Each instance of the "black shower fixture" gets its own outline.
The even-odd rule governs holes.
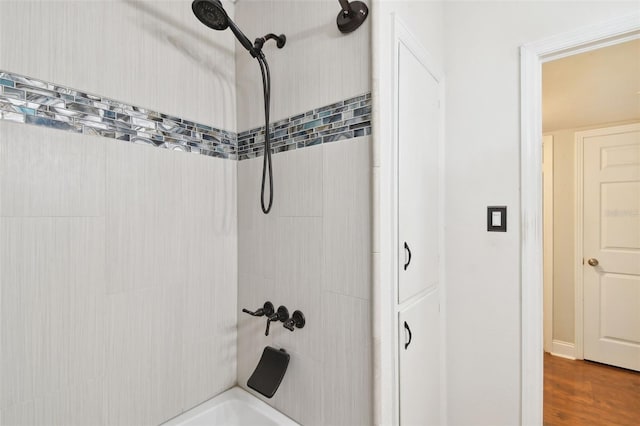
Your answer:
[[[342,9],[339,13],[336,20],[339,30],[343,33],[349,33],[355,31],[366,19],[368,15],[368,9],[365,3],[358,1],[349,2],[348,0],[338,0]]]
[[[261,188],[261,204],[262,210],[265,214],[269,213],[273,203],[273,179],[272,170],[269,115],[270,111],[270,74],[269,67],[262,49],[266,41],[275,40],[278,48],[283,48],[286,43],[285,34],[277,35],[270,33],[262,37],[256,38],[253,45],[245,35],[230,18],[224,9],[220,0],[193,0],[192,9],[197,18],[206,26],[215,30],[225,30],[229,27],[240,43],[259,63],[262,75],[265,117],[265,136],[263,168]],[[265,183],[267,173],[269,181],[269,200],[265,204]]]
[[[194,0],[192,4],[192,9],[197,18],[205,25],[210,28],[216,30],[223,30],[230,28],[238,40],[247,50],[251,52],[252,56],[256,57],[256,52],[251,42],[229,17],[222,5],[220,0]]]

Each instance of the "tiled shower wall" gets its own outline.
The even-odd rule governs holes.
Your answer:
[[[286,349],[291,355],[289,367],[277,395],[267,402],[304,425],[372,425],[371,391],[372,387],[371,344],[370,202],[370,137],[362,137],[274,155],[274,203],[270,215],[264,215],[259,208],[259,188],[262,158],[238,162],[238,193],[239,307],[255,309],[269,299],[276,307],[286,305],[291,313],[298,308],[306,315],[305,328],[290,332],[278,324],[272,326],[270,336],[265,337],[265,319],[241,315],[238,319],[238,383],[244,387],[257,364],[263,349],[267,345]]]
[[[237,169],[235,161],[160,149],[102,137],[99,119],[114,119],[104,109],[65,98],[62,105],[37,92],[39,87],[24,88],[3,78],[3,87],[16,90],[13,95],[34,101],[56,102],[61,111],[4,102],[2,115],[9,110],[12,117],[68,130],[63,131],[0,120],[0,425],[45,425],[155,425],[234,385],[236,381],[237,218],[235,193]],[[192,16],[189,1],[3,1],[0,10],[0,69],[94,94],[183,119],[182,124],[203,123],[235,134],[235,98],[234,39],[231,33],[216,33],[216,38]],[[68,111],[68,122],[55,116]],[[142,120],[140,132],[149,133]],[[233,4],[225,3],[232,14]]]
[[[245,53],[236,55],[231,32],[212,33],[193,18],[188,1],[122,1],[88,2],[5,1],[0,12],[0,69],[10,73],[3,78],[0,138],[0,328],[1,349],[0,424],[157,424],[239,382],[243,386],[265,344],[281,345],[292,353],[291,367],[278,395],[269,403],[304,424],[371,424],[370,234],[370,92],[368,24],[350,37],[340,35],[334,25],[336,6],[333,2],[240,2],[238,22],[258,34],[263,31],[265,14],[270,14],[269,30],[287,32],[287,51],[266,48],[272,68],[272,119],[275,123],[275,202],[272,214],[264,217],[258,207],[259,178],[262,113],[254,93],[260,93],[259,78]],[[236,320],[239,307],[258,307],[267,297],[308,314],[308,327],[293,334],[279,327],[265,340],[262,321]],[[241,76],[237,128],[234,61]],[[177,153],[125,141],[198,152],[207,156]],[[71,89],[73,99],[51,94]],[[236,325],[241,351],[236,355]],[[241,195],[236,204],[236,176]],[[226,10],[233,14],[233,4],[224,2]],[[256,247],[268,247],[271,253],[258,252]],[[20,121],[45,127],[28,126],[10,121]],[[236,129],[250,129],[236,136]]]
[[[178,153],[101,138],[0,121],[0,243],[0,266],[2,347],[1,382],[2,424],[157,424],[235,384],[236,267],[235,194],[233,190],[236,167],[232,161]]]
[[[235,38],[230,31],[214,32],[198,22],[192,13],[190,0],[101,0],[93,1],[3,0],[0,12],[0,69],[109,97],[123,102],[227,130],[236,131],[235,80]],[[233,17],[234,7],[230,1],[223,0],[226,9]]]
[[[316,108],[366,93],[371,92],[371,32],[369,19],[356,31],[347,35],[341,34],[336,27],[336,17],[340,9],[335,0],[239,0],[236,4],[236,22],[255,38],[268,33],[285,34],[287,38],[285,47],[279,50],[272,41],[265,44],[264,51],[270,66],[272,80],[271,89],[271,118],[273,122]],[[239,131],[256,128],[264,125],[263,105],[261,101],[262,87],[261,75],[257,62],[239,45],[236,51],[237,89],[237,127]]]
[[[344,105],[332,106],[334,113],[313,118],[309,122],[342,114],[340,120],[353,120],[349,112],[361,108],[358,122],[347,123],[328,130],[334,134],[322,134],[330,120],[309,125],[321,128],[299,136],[307,137],[295,142],[290,139],[275,149],[283,151],[273,157],[274,183],[274,203],[270,215],[260,212],[259,198],[262,158],[238,162],[238,220],[239,308],[255,309],[269,299],[275,306],[286,305],[290,311],[301,309],[308,320],[305,328],[292,332],[275,325],[269,337],[264,337],[265,321],[242,314],[238,318],[238,383],[244,387],[266,345],[287,349],[291,356],[289,367],[276,396],[265,401],[304,425],[373,425],[372,412],[371,237],[371,139],[369,135],[370,108],[366,95],[357,108],[339,111]],[[240,1],[236,6],[237,20],[242,28],[250,28],[253,34],[286,33],[287,45],[281,51],[269,43],[265,49],[273,77],[271,98],[273,123],[312,109],[357,97],[371,90],[370,63],[370,21],[349,36],[340,34],[335,24],[339,4],[330,0],[308,1]],[[261,91],[260,73],[255,62],[239,48],[236,53],[238,92],[238,130],[250,129],[263,125],[262,105],[254,96]],[[243,158],[246,140],[243,132],[239,136],[239,156]],[[250,142],[246,155],[252,155]]]

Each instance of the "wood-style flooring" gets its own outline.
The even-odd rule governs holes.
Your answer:
[[[544,353],[544,426],[551,426],[596,426],[600,425],[613,426],[640,426],[640,373],[587,361],[572,361]]]

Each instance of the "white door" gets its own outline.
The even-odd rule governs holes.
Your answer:
[[[439,376],[440,360],[439,340],[433,337],[439,335],[439,307],[438,292],[434,291],[422,297],[399,313],[399,335],[401,336],[399,348],[400,394],[400,425],[405,426],[432,426],[440,425],[440,413],[439,409],[440,387]]]
[[[401,303],[424,290],[437,285],[438,280],[439,214],[438,180],[439,96],[439,87],[438,82],[416,55],[402,41],[399,45],[397,69],[398,75],[398,187],[399,251],[400,255],[399,266],[398,303]]]
[[[584,358],[595,361],[640,371],[640,125],[630,125],[579,133],[577,139],[583,143],[583,190],[584,198],[583,253],[584,257],[583,276],[584,308]]]

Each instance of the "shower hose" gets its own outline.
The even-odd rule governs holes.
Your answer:
[[[269,67],[264,55],[261,51],[257,58],[260,65],[262,77],[264,102],[265,122],[265,127],[263,163],[261,190],[261,206],[264,214],[268,214],[271,209],[273,201],[273,182],[272,167],[269,118],[270,112],[270,74]],[[268,203],[265,203],[265,185],[267,172],[269,183],[269,196]]]

